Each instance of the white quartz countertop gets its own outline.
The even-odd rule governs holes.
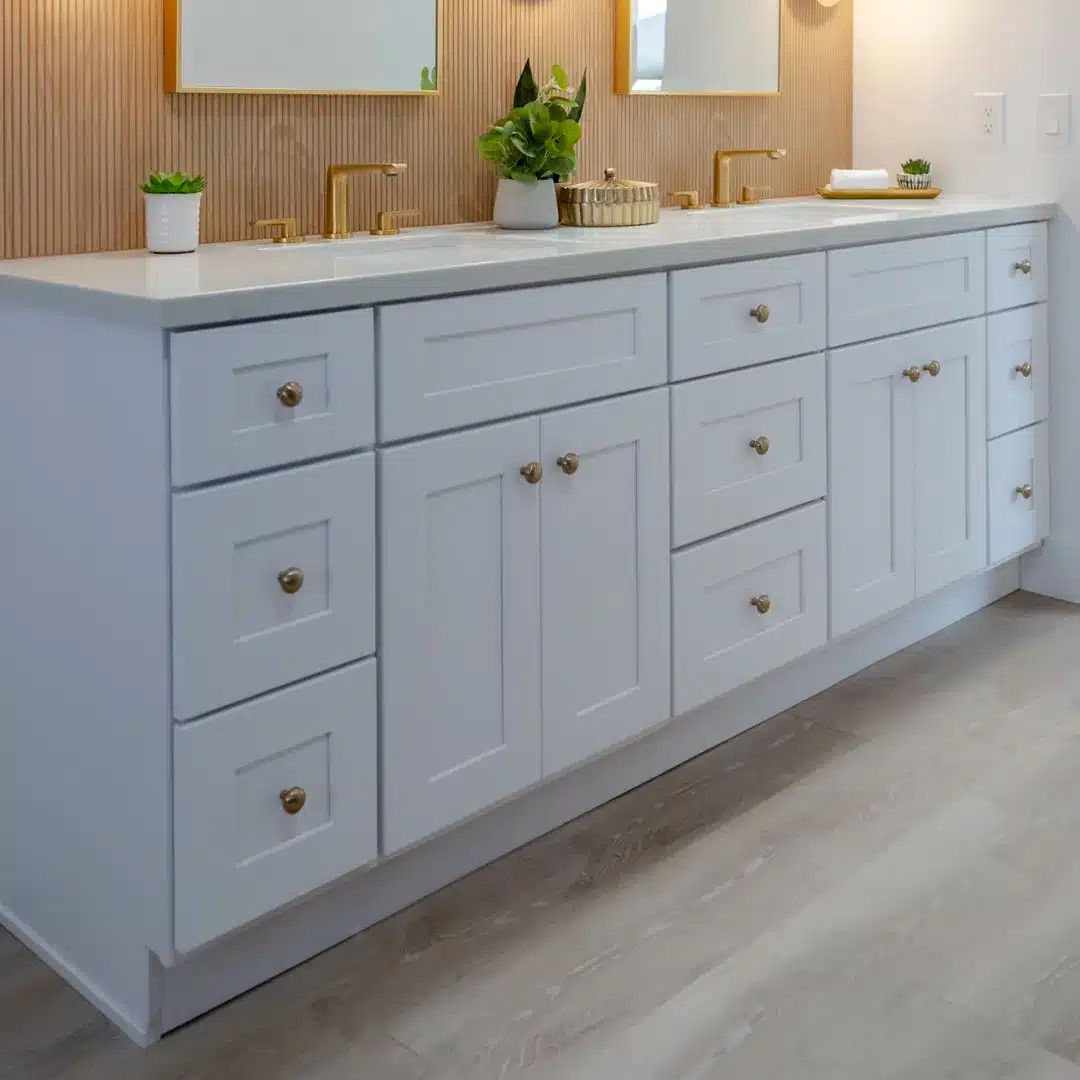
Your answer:
[[[819,199],[777,200],[756,206],[696,211],[664,210],[657,225],[616,229],[561,228],[535,233],[502,231],[489,224],[406,230],[396,237],[376,238],[362,233],[347,241],[313,241],[295,245],[274,245],[265,241],[206,245],[190,255],[158,255],[134,251],[0,261],[0,298],[56,306],[65,310],[174,328],[604,276],[662,270],[718,262],[987,228],[1053,217],[1055,204],[1021,199],[947,195],[933,201],[838,202]]]

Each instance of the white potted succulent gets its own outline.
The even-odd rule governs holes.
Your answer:
[[[145,197],[147,246],[153,253],[184,253],[193,251],[198,247],[201,201],[205,181],[203,175],[189,176],[181,172],[164,175],[153,171],[146,182],[140,185]]]
[[[912,190],[924,190],[932,187],[932,168],[930,162],[923,159],[909,159],[902,164],[902,171],[897,177],[899,187]]]
[[[499,166],[499,180],[493,215],[496,224],[507,229],[531,229],[554,228],[558,223],[558,210],[554,184],[577,169],[575,146],[581,138],[580,118],[586,95],[585,75],[576,91],[569,89],[565,70],[553,64],[551,80],[542,87],[537,87],[528,59],[516,85],[513,109],[477,139],[480,155]]]

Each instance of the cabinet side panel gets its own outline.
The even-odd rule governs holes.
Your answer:
[[[161,332],[0,302],[0,373],[19,398],[0,423],[0,456],[5,468],[0,554],[6,577],[0,612],[0,821],[0,919],[133,1035],[151,1027],[149,948],[166,956],[169,945],[169,686],[167,384]]]

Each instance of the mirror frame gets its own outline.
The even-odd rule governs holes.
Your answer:
[[[439,72],[438,88],[434,90],[328,90],[276,88],[249,88],[188,86],[181,84],[181,36],[182,0],[164,0],[164,91],[169,94],[198,94],[221,95],[231,94],[337,96],[378,96],[437,97],[442,89],[443,37],[443,5],[441,0],[435,0],[436,24],[436,56],[435,65]]]
[[[664,90],[633,93],[631,89],[633,83],[632,62],[632,9],[634,0],[615,0],[614,56],[613,63],[615,93],[641,99],[657,97],[778,97],[783,91],[783,0],[778,0],[778,85],[776,90],[760,91],[700,91]]]

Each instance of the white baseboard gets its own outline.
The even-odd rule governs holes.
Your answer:
[[[634,743],[543,784],[453,830],[341,882],[160,971],[161,1034],[334,945],[485,864],[793,706],[886,657],[921,640],[1020,588],[1019,563],[1012,561],[915,603],[897,615],[829,645],[785,668],[667,724]]]
[[[16,938],[100,1011],[138,1045],[145,1047],[156,1041],[159,1035],[147,1030],[78,967],[70,963],[31,928],[4,906],[0,904],[0,925]],[[147,955],[148,971],[150,964],[150,955],[148,951]]]

